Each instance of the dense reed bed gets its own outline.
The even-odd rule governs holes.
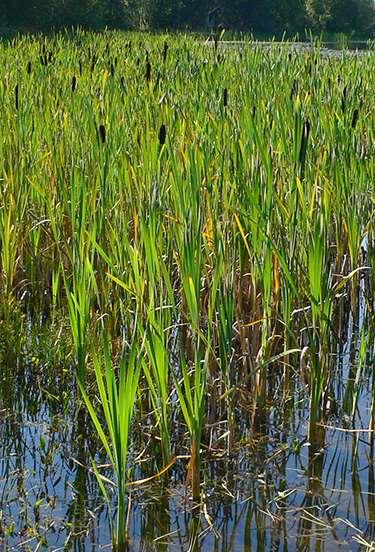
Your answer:
[[[109,34],[97,35],[80,32],[73,36],[25,37],[0,44],[0,163],[1,323],[5,325],[17,309],[29,316],[42,314],[53,324],[62,319],[69,321],[77,382],[99,439],[113,467],[118,501],[117,526],[113,528],[114,542],[121,550],[127,546],[127,491],[133,484],[134,458],[147,457],[148,475],[168,485],[168,471],[176,461],[185,459],[186,483],[194,503],[202,504],[202,459],[215,452],[211,445],[214,435],[229,456],[246,435],[261,435],[275,400],[284,414],[282,424],[292,423],[297,399],[309,404],[308,440],[313,454],[323,446],[325,425],[344,415],[348,428],[357,426],[358,400],[363,385],[372,390],[368,434],[373,446],[375,416],[374,331],[375,240],[374,227],[375,145],[375,55],[322,57],[319,51],[301,53],[279,48],[212,48],[186,37]],[[336,395],[336,383],[342,377],[342,354],[350,337],[348,327],[358,341],[342,398]],[[110,504],[112,487],[93,459],[93,469]]]

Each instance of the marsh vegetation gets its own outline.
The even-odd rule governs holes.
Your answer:
[[[114,33],[93,34],[80,31],[72,36],[22,37],[0,44],[0,379],[1,448],[0,453],[0,540],[6,549],[90,549],[112,542],[117,550],[272,550],[373,549],[375,536],[374,424],[375,420],[374,329],[375,243],[374,224],[375,144],[375,56],[370,50],[359,56],[325,56],[318,50],[302,52],[278,47],[246,49],[209,47],[191,38]]]

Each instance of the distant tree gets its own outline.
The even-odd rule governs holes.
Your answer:
[[[271,21],[270,12],[272,5],[272,0],[232,0],[232,2],[226,1],[222,2],[221,7],[222,13],[222,17],[224,21],[224,25],[244,31],[253,31],[266,32],[274,24]]]
[[[122,13],[120,26],[124,26],[129,28],[139,29],[143,29],[147,28],[151,25],[152,17],[152,0],[123,0],[121,10]]]
[[[99,29],[105,26],[140,29],[159,29],[174,28],[205,29],[208,21],[212,27],[222,26],[266,36],[286,32],[290,36],[309,27],[316,32],[326,31],[362,34],[364,36],[375,36],[375,0],[0,0],[3,8],[0,12],[0,29],[9,26],[15,28],[30,30],[77,26]]]
[[[9,24],[13,26],[18,26],[26,23],[30,19],[29,6],[28,2],[24,0],[5,0],[5,11]]]
[[[285,32],[290,36],[297,33],[303,33],[305,28],[306,20],[306,12],[304,0],[274,0],[271,12],[274,24],[274,28],[279,34]]]
[[[59,3],[59,15],[58,17],[60,22],[67,26],[80,26],[90,28],[99,29],[106,25],[107,8],[106,4],[101,0],[81,0],[78,2],[75,0],[65,0]]]
[[[106,0],[104,3],[106,19],[110,25],[115,27],[120,26],[124,26],[126,23],[126,18],[125,13],[126,5],[124,0]]]
[[[0,33],[6,29],[7,29],[8,25],[7,4],[6,6],[6,2],[3,9],[0,13]]]
[[[220,0],[216,2],[212,0],[182,0],[179,4],[177,14],[177,23],[179,28],[204,28],[206,24],[206,20],[208,11],[216,7],[220,4]]]
[[[359,0],[331,0],[329,8],[329,18],[327,19],[326,26],[327,30],[333,32],[339,32],[350,33],[354,31],[356,27],[358,16]]]
[[[316,31],[343,32],[349,34],[364,34],[370,37],[373,32],[375,16],[375,2],[372,0],[306,0],[306,8],[307,24]]]
[[[356,30],[357,30],[359,34],[363,35],[364,37],[375,38],[375,4],[374,0],[360,0],[359,3],[357,14]]]
[[[163,29],[172,28],[178,26],[179,22],[179,18],[180,12],[183,6],[182,0],[154,0],[151,7],[150,11],[151,19],[151,26],[155,28],[159,28]]]
[[[317,32],[321,32],[325,30],[330,19],[332,15],[331,4],[331,0],[306,0],[305,9],[306,7],[306,13],[307,25]]]

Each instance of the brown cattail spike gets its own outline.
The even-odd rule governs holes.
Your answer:
[[[164,42],[163,55],[163,62],[165,63],[166,61],[169,47],[167,42]]]
[[[357,125],[359,118],[359,110],[357,109],[355,109],[353,113],[352,121],[352,125],[351,125],[353,129],[355,129]]]
[[[147,60],[146,67],[146,81],[149,82],[150,82],[151,78],[151,63],[148,61]]]
[[[305,167],[307,148],[309,138],[311,127],[310,121],[307,119],[304,123],[302,134],[301,144],[299,156],[299,161],[301,169],[301,175],[302,179],[304,177]]]
[[[32,64],[30,60],[27,64],[27,74],[30,75],[32,71]]]
[[[166,140],[166,136],[167,132],[166,131],[166,127],[164,123],[163,123],[160,128],[159,133],[159,142],[160,146],[163,146],[165,144]]]
[[[15,107],[17,111],[19,108],[19,86],[20,85],[16,84],[15,89]]]
[[[298,82],[295,80],[294,80],[292,85],[290,98],[292,102],[293,101],[294,101],[298,93]]]
[[[76,76],[73,76],[71,86],[72,92],[75,92],[76,88],[77,82]]]
[[[105,126],[101,124],[99,127],[99,130],[100,138],[103,145],[106,141],[106,131]]]
[[[343,114],[346,110],[347,98],[347,86],[345,86],[342,93],[341,107]]]
[[[224,88],[223,99],[223,103],[224,107],[227,107],[228,105],[228,89],[226,88]]]

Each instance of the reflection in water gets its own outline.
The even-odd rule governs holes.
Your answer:
[[[340,339],[336,369],[342,376],[334,379],[329,398],[336,408],[324,414],[324,420],[309,429],[309,404],[305,386],[292,378],[285,385],[285,366],[268,374],[256,388],[256,406],[247,388],[243,389],[233,404],[230,427],[235,430],[235,438],[226,436],[229,425],[222,421],[204,437],[203,454],[204,507],[200,511],[189,501],[185,486],[186,459],[178,460],[171,472],[149,484],[132,490],[130,515],[131,551],[213,551],[217,552],[359,550],[361,546],[353,537],[371,541],[375,540],[375,494],[374,433],[370,431],[372,396],[371,364],[363,364],[360,381],[356,368],[361,339],[350,334],[350,339]],[[0,404],[1,425],[0,456],[0,545],[11,548],[62,550],[84,551],[110,549],[111,541],[109,527],[112,514],[103,501],[96,479],[89,468],[93,457],[103,466],[107,458],[99,456],[97,439],[76,395],[76,386],[69,366],[31,361],[26,357],[9,359],[1,369]],[[146,451],[136,465],[135,479],[150,477],[161,458],[153,455],[152,438],[146,429],[136,438],[134,458],[142,451]],[[355,418],[348,408],[350,392],[358,395]],[[174,440],[177,455],[185,445],[177,431]],[[104,468],[101,473],[111,478],[111,471]],[[216,397],[216,408],[223,408]]]

